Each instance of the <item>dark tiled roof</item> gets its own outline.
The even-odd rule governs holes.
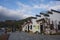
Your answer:
[[[23,26],[24,26],[33,22],[30,20],[26,20],[28,21],[24,22]]]
[[[49,14],[44,13],[40,13],[41,15],[49,17]]]
[[[55,12],[60,13],[60,11],[55,10],[51,9],[51,11]]]
[[[37,15],[35,16],[41,17],[41,15]]]
[[[26,19],[38,19],[35,17],[29,17]]]
[[[48,14],[54,14],[50,11],[47,11]]]

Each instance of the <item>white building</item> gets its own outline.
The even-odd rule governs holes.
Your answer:
[[[53,33],[51,34],[56,33],[56,28],[58,31],[58,23],[60,20],[60,14],[58,14],[52,11],[54,13],[52,15],[50,14],[49,13],[50,17],[45,17],[43,16],[39,18],[37,16],[37,19],[33,17],[32,16],[30,20],[27,21],[29,22],[25,22],[22,29],[24,31],[29,31],[27,32],[32,31],[34,34],[36,32],[49,34],[51,33]],[[59,15],[59,16],[58,17],[58,15]],[[51,30],[51,28],[52,28],[52,29]]]
[[[25,22],[24,27],[21,29],[24,31],[32,31],[33,33],[38,32],[40,32],[39,24],[36,22],[36,18],[31,18],[31,21],[28,20],[28,22]]]

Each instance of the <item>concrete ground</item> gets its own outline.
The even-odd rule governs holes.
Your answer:
[[[35,34],[31,34],[24,32],[14,32],[12,33],[11,33],[8,40],[60,40],[60,35],[47,35]]]

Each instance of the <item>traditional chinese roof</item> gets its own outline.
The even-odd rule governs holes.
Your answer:
[[[35,17],[27,17],[29,18],[25,18],[28,19],[38,19]]]
[[[42,15],[49,17],[49,14],[43,13],[39,13]]]
[[[41,15],[36,15],[37,17],[41,17]]]
[[[46,20],[43,18],[36,21],[37,22]]]
[[[28,19],[24,22],[23,27],[28,24],[32,23],[31,19]]]
[[[47,11],[48,14],[54,14],[50,11]]]
[[[55,12],[60,13],[60,11],[55,10],[51,9],[51,11]]]

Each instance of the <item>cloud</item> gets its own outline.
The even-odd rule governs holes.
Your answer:
[[[60,10],[60,1],[51,1],[47,4],[40,3],[42,4],[39,5],[34,5],[33,8],[38,9],[42,9],[40,10],[44,9],[46,9],[42,11],[48,10],[47,11],[52,9],[56,10]],[[56,20],[60,21],[60,15],[59,17],[60,14],[56,13],[52,14],[54,15],[50,15],[51,20]]]
[[[30,16],[32,15],[25,14],[25,10],[14,10],[6,8],[7,7],[0,6],[0,20],[19,20]]]
[[[44,9],[48,10],[52,9],[56,9],[56,10],[60,9],[60,1],[51,1],[47,4],[40,3],[42,4],[39,5],[34,5],[33,8]]]
[[[19,10],[21,10],[21,13],[23,11],[24,13],[26,13],[26,14],[31,14],[34,13],[37,14],[35,13],[37,11],[38,14],[38,12],[37,9],[40,10],[40,13],[42,10],[44,11],[44,10],[50,10],[50,9],[59,9],[60,7],[59,1],[51,1],[48,4],[44,4],[44,3],[38,4],[38,5],[37,4],[34,4],[31,6],[30,5],[24,4],[20,2],[17,2],[17,4],[19,6]],[[36,1],[36,0],[33,0],[33,1]],[[35,12],[32,11],[35,11]],[[43,10],[43,9],[45,9]]]
[[[29,5],[27,5],[20,2],[17,2],[17,4],[19,8],[20,9],[26,11],[27,10],[31,10],[33,8]]]
[[[17,4],[19,8],[15,10],[9,9],[5,7],[1,6],[0,7],[0,20],[11,19],[15,20],[16,19],[17,20],[22,19],[27,17],[34,16],[34,14],[39,13],[38,12],[37,8],[38,10],[39,8],[41,12],[42,9],[48,10],[53,9],[58,9],[56,10],[60,9],[60,2],[56,1],[52,2],[54,1],[51,1],[47,4],[42,3],[37,5],[38,4],[34,4],[31,6],[20,2],[16,2],[16,4]],[[33,0],[35,1],[37,0]],[[33,11],[34,11],[34,12],[33,13]],[[37,13],[35,13],[35,12],[36,12]]]
[[[39,5],[34,5],[33,9],[34,8],[45,9],[46,9],[50,6],[49,5],[41,4]]]
[[[33,7],[31,6],[26,4],[20,3],[22,2],[17,2],[17,4],[19,8],[20,11],[26,14],[26,16],[30,16],[28,15],[33,16],[32,14],[33,12],[32,13]]]
[[[59,10],[60,8],[60,1],[50,1],[49,5],[52,5],[48,7],[50,8],[48,9],[52,9]]]

